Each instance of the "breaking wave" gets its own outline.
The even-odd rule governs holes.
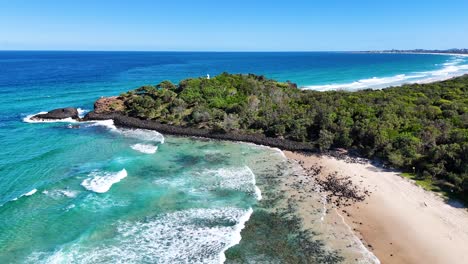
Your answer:
[[[303,87],[303,89],[307,89],[320,91],[337,90],[348,90],[350,91],[370,88],[375,89],[379,89],[388,87],[401,85],[407,83],[425,83],[444,80],[468,73],[468,66],[466,56],[454,56],[444,64],[442,64],[443,68],[431,71],[421,72],[416,72],[409,74],[400,74],[388,77],[376,77],[365,79],[363,79],[349,83],[337,84],[313,85]]]
[[[139,129],[117,128],[114,123],[113,120],[102,120],[100,121],[93,121],[93,124],[89,125],[91,126],[103,126],[113,132],[118,133],[124,136],[125,137],[137,139],[144,141],[153,142],[157,142],[163,144],[165,139],[163,135],[162,134],[158,132],[153,130]]]
[[[73,263],[196,263],[223,263],[225,259],[224,252],[229,248],[239,243],[241,239],[241,232],[252,213],[252,209],[229,208],[197,209],[189,209],[166,214],[142,221],[118,222],[115,226],[115,243],[101,243],[96,247],[87,247],[74,244],[65,246],[54,252],[35,252],[28,259],[28,263],[60,263],[64,262]]]
[[[125,136],[126,137],[138,139],[144,141],[154,142],[158,142],[162,144],[164,143],[164,136],[158,132],[157,131],[141,129],[118,129],[118,132]]]
[[[31,196],[37,192],[37,189],[34,189],[30,191],[19,196],[19,197],[12,199],[12,201],[15,201],[22,197],[27,196]]]
[[[142,153],[148,154],[152,154],[156,153],[156,152],[158,148],[157,146],[146,144],[139,144],[139,143],[131,146],[131,148]]]
[[[220,189],[224,189],[240,191],[250,193],[254,195],[258,201],[262,199],[261,191],[256,184],[255,174],[252,171],[248,166],[244,166],[244,167],[212,169],[208,169],[201,172],[200,175],[202,176],[216,179],[210,188]]]
[[[84,180],[81,185],[88,190],[98,193],[104,193],[110,190],[113,184],[120,182],[123,178],[127,177],[127,171],[124,169],[116,173],[105,172],[99,171],[95,171],[90,173],[90,177]]]
[[[89,110],[80,108],[77,108],[78,114],[79,117],[82,118],[86,115],[85,114],[89,112]]]

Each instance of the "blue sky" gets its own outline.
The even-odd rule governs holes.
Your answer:
[[[219,1],[209,0],[166,0],[135,0],[131,1],[89,0],[70,1],[64,0],[0,0],[0,49],[67,50],[128,50],[233,51],[329,51],[382,49],[437,48],[443,49],[455,47],[468,48],[468,0],[425,1],[417,0],[341,0],[289,0],[285,1],[243,0]]]

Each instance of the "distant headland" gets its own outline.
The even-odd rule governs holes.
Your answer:
[[[442,50],[434,49],[416,49],[402,50],[398,49],[384,50],[366,51],[363,51],[363,53],[409,53],[434,54],[467,54],[468,56],[468,49],[464,48],[455,48],[451,49]]]

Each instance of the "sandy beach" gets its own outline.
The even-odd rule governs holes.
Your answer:
[[[468,263],[468,211],[464,208],[456,208],[448,204],[439,195],[424,190],[405,178],[399,176],[398,172],[388,171],[372,165],[368,162],[352,162],[321,155],[305,155],[293,152],[284,151],[285,155],[290,159],[302,165],[305,170],[322,166],[319,177],[338,171],[338,177],[349,177],[357,187],[368,190],[370,194],[365,200],[346,207],[333,208],[328,204],[325,217],[332,217],[332,213],[337,213],[368,249],[383,263]],[[304,220],[313,213],[303,209]],[[302,204],[307,205],[307,196],[304,196]]]

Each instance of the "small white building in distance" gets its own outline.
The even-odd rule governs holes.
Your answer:
[[[207,79],[209,80],[210,79],[210,75],[208,73],[207,75]]]

